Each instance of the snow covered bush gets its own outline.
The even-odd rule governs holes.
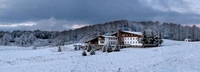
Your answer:
[[[60,45],[58,48],[58,52],[61,52],[62,51]]]
[[[113,51],[111,45],[108,45],[107,50],[107,52],[112,52]]]
[[[20,46],[29,46],[33,45],[33,44],[37,39],[33,33],[29,34],[31,33],[25,33],[23,34],[18,38],[15,39],[16,43]]]
[[[90,52],[90,55],[94,55],[95,53],[95,49],[94,46]]]
[[[32,48],[33,50],[37,50],[35,49],[38,47],[34,46]]]
[[[13,39],[12,35],[8,33],[7,33],[5,34],[4,34],[1,40],[1,45],[9,45],[10,43]]]
[[[115,51],[120,51],[120,46],[117,44],[116,44],[114,52]]]
[[[85,49],[82,54],[82,56],[87,56],[87,52],[86,54]]]
[[[50,44],[49,41],[50,40],[41,39],[37,39],[33,44],[33,46],[37,46],[35,47],[42,46],[46,46]]]

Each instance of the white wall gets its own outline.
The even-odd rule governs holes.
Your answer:
[[[105,37],[105,44],[107,44],[116,45],[117,41],[117,37]]]
[[[125,46],[126,44],[130,45],[133,45],[142,46],[142,43],[139,43],[138,39],[136,38],[138,37],[124,37],[124,42]],[[100,40],[98,40],[98,44],[101,45],[111,44],[112,46],[116,45],[117,41],[117,37],[105,37],[105,39],[104,43],[100,43]]]

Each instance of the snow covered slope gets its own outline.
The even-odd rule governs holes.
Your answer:
[[[120,52],[104,53],[100,51],[96,51],[96,55],[92,55],[92,56],[87,53],[89,55],[85,57],[82,56],[82,51],[73,51],[72,49],[73,45],[67,45],[63,47],[62,48],[63,52],[56,52],[58,48],[59,47],[42,47],[32,51],[31,47],[21,48],[23,47],[0,46],[0,72],[72,72],[115,72],[119,71],[126,72],[200,72],[200,42],[182,42],[178,41],[164,40],[164,44],[160,47],[152,48],[130,48],[122,49]]]

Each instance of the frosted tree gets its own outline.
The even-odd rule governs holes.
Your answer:
[[[113,51],[111,46],[110,43],[107,47],[107,52],[112,52]]]
[[[94,55],[95,53],[95,48],[93,46],[91,52],[90,50],[90,55]]]
[[[11,34],[7,33],[5,34],[4,35],[1,40],[2,40],[2,45],[9,45],[11,40],[13,40],[13,36],[12,38]]]
[[[106,52],[106,46],[105,44],[102,48],[102,52]]]
[[[147,31],[143,30],[141,42],[144,48],[144,44],[147,44],[147,39],[146,32]]]
[[[37,47],[41,46],[45,46],[49,45],[49,40],[39,39],[37,39],[33,44],[33,46]]]
[[[87,52],[90,52],[92,49],[92,45],[90,44],[88,44],[87,48]]]
[[[160,45],[163,43],[162,36],[162,34],[160,30],[158,41]]]
[[[78,45],[74,45],[74,49],[75,51],[78,50]]]
[[[25,33],[21,35],[20,38],[18,38],[16,42],[21,46],[29,46],[33,45],[36,40],[36,38],[34,34],[33,33],[29,34],[31,33]]]
[[[115,47],[115,50],[113,51],[120,51],[120,47],[118,43],[117,43]]]
[[[87,56],[87,54],[85,50],[83,50],[82,56]]]
[[[62,51],[60,45],[58,48],[58,52],[61,52]]]
[[[28,43],[33,44],[36,40],[36,38],[34,34],[32,33],[28,36],[28,40],[27,38]]]

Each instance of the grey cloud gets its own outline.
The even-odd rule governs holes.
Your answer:
[[[87,25],[89,25],[83,22],[77,22],[79,21],[74,22],[63,20],[58,20],[53,17],[52,17],[48,19],[44,19],[39,21],[26,22],[20,23],[10,23],[4,24],[6,23],[0,23],[0,31],[3,30],[9,31],[18,30],[35,30],[37,29],[47,31],[59,31],[73,29],[77,28]]]
[[[182,0],[91,0],[39,0],[4,0],[7,2],[1,2],[7,7],[3,8],[0,8],[1,12],[0,17],[1,22],[11,22],[9,23],[16,22],[21,22],[30,21],[39,22],[38,26],[39,28],[39,24],[41,28],[50,24],[49,18],[53,17],[59,23],[56,23],[58,27],[57,29],[62,28],[67,23],[69,24],[68,25],[76,23],[74,22],[79,22],[82,24],[90,24],[103,23],[109,21],[124,19],[135,21],[157,20],[164,21],[182,23],[187,24],[196,23],[200,23],[199,19],[200,15],[199,14],[191,13],[180,13],[172,10],[166,11],[158,10],[160,9],[155,9],[154,6],[159,6],[164,9],[169,9],[172,7],[184,7],[182,8],[188,9],[187,3]],[[37,27],[33,27],[30,29],[36,29]],[[48,29],[52,29],[50,25]]]
[[[86,24],[82,22],[72,22],[64,20],[58,20],[53,17],[52,17],[49,19],[38,21],[34,22],[36,23],[36,25],[28,27],[27,31],[28,30],[35,30],[36,29],[48,31],[53,31],[51,30],[56,31],[66,30],[73,29],[74,24],[75,25],[82,24]]]

